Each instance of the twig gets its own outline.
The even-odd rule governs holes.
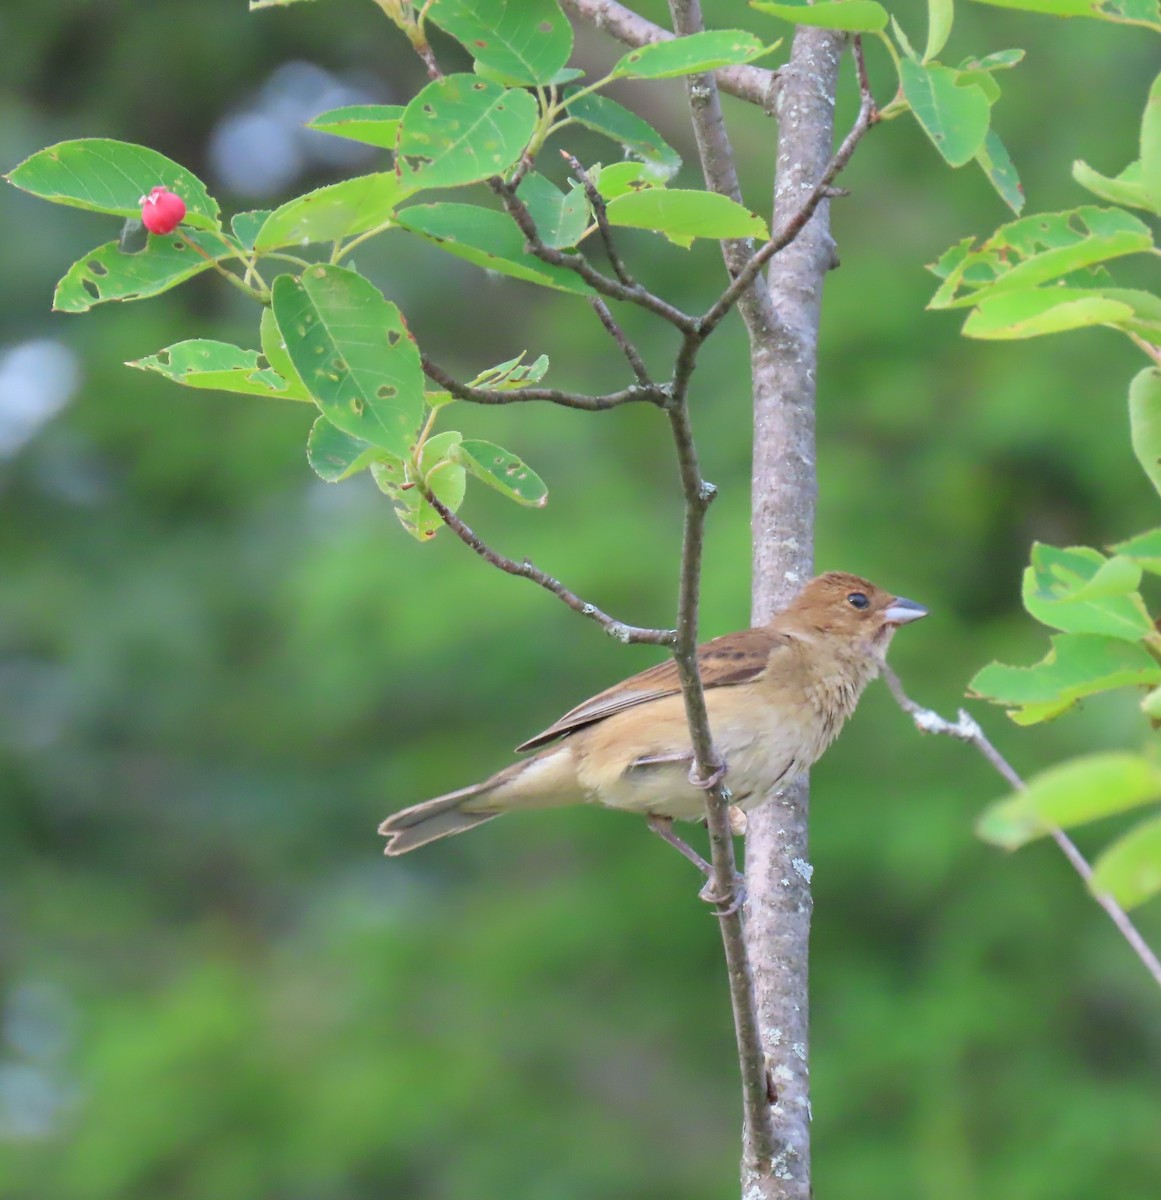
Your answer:
[[[613,0],[562,0],[562,6],[573,15],[626,45],[635,48],[673,39],[673,34]],[[718,86],[724,91],[742,100],[756,105],[768,113],[772,112],[779,79],[779,72],[748,65],[723,67],[713,73]]]
[[[599,296],[590,297],[590,303],[602,325],[613,339],[629,363],[641,386],[645,388],[656,389],[657,385],[653,384],[643,360],[636,348],[615,320],[607,306]],[[659,402],[664,404],[668,394],[664,389],[660,389],[665,398]]]
[[[626,269],[614,243],[608,221],[606,208],[604,200],[580,162],[572,155],[562,149],[561,154],[569,164],[570,168],[581,184],[592,210],[611,265],[618,279],[627,287],[636,287],[636,282]]]
[[[419,482],[415,486],[451,530],[467,545],[492,565],[512,575],[529,579],[558,597],[573,610],[596,621],[610,636],[625,644],[649,644],[674,646],[677,631],[628,625],[613,618],[592,604],[583,600],[558,580],[538,568],[528,560],[516,561],[498,553],[484,543],[467,524],[438,499],[423,483]]]
[[[956,722],[949,722],[933,711],[918,704],[908,697],[895,673],[888,667],[884,667],[883,676],[897,703],[908,714],[921,732],[946,735],[974,746],[1015,790],[1025,790],[1025,782],[989,740],[976,720],[962,708],[958,712]],[[1109,894],[1093,892],[1094,897],[1110,918],[1157,984],[1161,987],[1161,961],[1144,940],[1124,910]],[[1051,828],[1048,832],[1087,886],[1092,879],[1092,868],[1063,829]]]
[[[859,79],[861,100],[859,112],[851,129],[801,206],[741,268],[731,284],[699,321],[699,332],[703,338],[715,328],[747,289],[772,257],[794,241],[813,215],[819,204],[826,199],[831,183],[847,164],[865,133],[879,118],[867,78],[860,37],[855,37],[853,47]]]
[[[617,392],[596,396],[548,388],[527,387],[508,390],[473,387],[457,380],[441,367],[421,352],[421,365],[424,372],[431,380],[459,399],[486,405],[500,405],[537,400],[550,402],[563,407],[588,411],[605,411],[625,404],[642,402],[663,406],[668,402],[668,392],[663,386],[644,381]]]
[[[495,176],[489,183],[524,236],[527,251],[542,261],[572,271],[597,291],[610,298],[634,304],[652,312],[685,333],[694,331],[697,327],[697,320],[668,303],[639,284],[628,286],[597,271],[581,254],[564,252],[546,245],[540,238],[530,213],[511,185]]]

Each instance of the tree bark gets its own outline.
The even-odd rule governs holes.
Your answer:
[[[817,484],[815,456],[815,396],[818,331],[823,280],[836,259],[829,229],[829,204],[822,202],[799,237],[773,258],[767,279],[777,321],[760,336],[750,328],[754,399],[752,510],[752,623],[764,624],[812,573]],[[751,812],[746,840],[747,938],[755,980],[762,1042],[768,1056],[776,1145],[772,1176],[743,1178],[742,1200],[808,1200],[810,1193],[810,1150],[808,948],[812,904],[808,850],[808,786],[802,781]],[[796,32],[790,62],[781,73],[777,102],[779,133],[773,229],[793,215],[827,167],[834,145],[834,95],[845,36],[804,26]]]

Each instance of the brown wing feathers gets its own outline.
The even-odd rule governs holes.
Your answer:
[[[598,694],[567,713],[546,729],[515,748],[520,752],[538,748],[558,738],[600,721],[618,712],[680,692],[680,683],[676,663],[671,659],[646,670]],[[731,686],[749,681],[766,669],[770,654],[776,645],[788,641],[787,635],[766,628],[758,628],[725,635],[714,639],[699,648],[698,661],[704,689]]]

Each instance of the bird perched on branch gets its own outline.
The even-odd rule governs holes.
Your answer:
[[[919,603],[888,593],[856,575],[832,571],[814,578],[768,625],[715,638],[698,649],[698,659],[714,746],[725,763],[731,803],[745,811],[807,771],[837,735],[868,682],[878,674],[895,629],[928,613]],[[691,781],[692,747],[676,664],[672,659],[633,676],[581,704],[516,749],[538,751],[481,782],[399,811],[381,823],[388,856],[405,853],[429,842],[466,831],[506,812],[587,803],[643,814],[664,837],[672,819],[698,819],[705,815],[705,786]]]

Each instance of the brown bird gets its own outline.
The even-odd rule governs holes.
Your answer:
[[[714,746],[725,761],[731,803],[744,811],[805,772],[831,743],[853,711],[866,684],[878,674],[895,628],[925,616],[928,611],[913,601],[888,593],[856,575],[830,571],[811,580],[791,603],[767,625],[715,638],[697,649]],[[676,665],[671,659],[619,683],[568,712],[548,728],[516,748],[539,752],[476,784],[412,806],[385,819],[378,831],[388,837],[387,855],[401,855],[433,840],[463,832],[509,811],[591,803],[642,814],[666,837],[671,819],[698,819],[705,815],[705,790],[689,780],[693,757]]]

